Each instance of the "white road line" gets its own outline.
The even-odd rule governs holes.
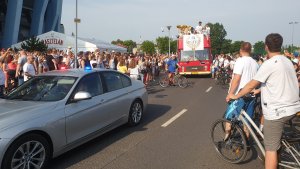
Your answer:
[[[186,109],[184,109],[181,111],[169,120],[162,125],[161,127],[167,127],[169,125],[182,115],[188,110]]]
[[[213,87],[211,85],[206,91],[207,94]]]

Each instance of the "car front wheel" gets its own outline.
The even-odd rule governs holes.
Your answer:
[[[45,167],[50,158],[50,146],[47,140],[43,137],[37,134],[30,134],[23,136],[18,139],[12,143],[5,154],[2,165],[2,168],[9,169],[24,169],[22,168],[31,169],[41,169]]]
[[[131,106],[129,114],[128,124],[131,126],[135,126],[135,125],[139,124],[142,118],[143,112],[143,107],[141,101],[135,101]]]

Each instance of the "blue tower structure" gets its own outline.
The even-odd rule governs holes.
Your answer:
[[[61,29],[62,0],[0,0],[0,47],[6,48],[23,40],[27,39],[32,36],[36,36],[52,30],[63,33]]]

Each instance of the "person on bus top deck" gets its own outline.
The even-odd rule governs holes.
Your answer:
[[[172,54],[171,57],[172,58],[168,60],[167,65],[168,73],[170,74],[168,74],[171,85],[173,83],[173,79],[176,72],[177,67],[179,67],[178,62],[176,56],[177,55]]]
[[[266,152],[265,161],[265,169],[276,169],[278,164],[277,151],[280,148],[281,140],[284,124],[298,112],[300,111],[299,90],[298,82],[292,62],[287,58],[281,54],[283,39],[281,35],[277,33],[271,33],[265,39],[265,49],[267,53],[268,60],[263,63],[254,77],[250,82],[246,84],[242,90],[238,93],[229,95],[229,99],[237,99],[247,94],[257,87],[261,85],[261,100],[264,119],[264,143]]]
[[[203,22],[199,21],[199,25],[197,25],[195,29],[196,33],[201,34],[203,29],[202,24],[202,23]]]

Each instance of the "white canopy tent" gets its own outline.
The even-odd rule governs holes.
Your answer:
[[[66,50],[71,47],[74,51],[75,49],[75,37],[53,31],[51,31],[37,36],[37,38],[41,40],[46,44],[48,45],[48,48],[55,48],[61,50]],[[78,46],[78,51],[94,51],[98,48],[103,51],[103,50],[119,52],[123,53],[127,51],[127,49],[122,47],[111,44],[107,42],[102,41],[93,39],[82,38],[78,38],[77,42]],[[25,41],[17,43],[11,46],[13,48],[21,48],[21,44]]]

